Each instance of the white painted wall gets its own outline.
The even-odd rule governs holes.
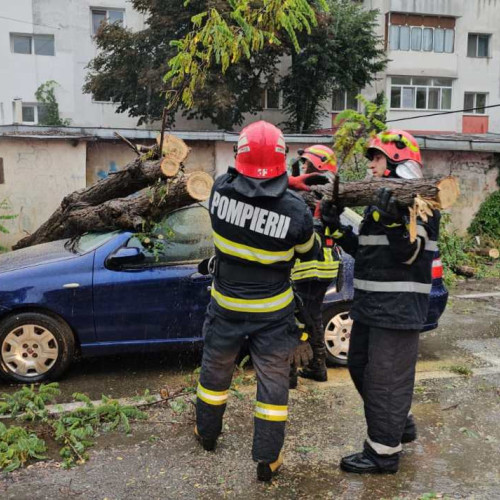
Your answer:
[[[70,119],[72,125],[81,126],[122,127],[136,127],[137,119],[114,113],[115,106],[111,104],[93,103],[90,95],[82,93],[87,64],[96,55],[96,48],[91,35],[91,7],[114,8],[125,9],[125,24],[133,29],[141,29],[143,25],[143,16],[132,9],[130,2],[126,0],[17,0],[12,2],[5,0],[0,2],[0,92],[0,124],[13,124],[12,101],[18,96],[25,102],[35,102],[35,92],[39,85],[49,80],[55,80],[60,85],[56,91],[61,117]],[[52,34],[55,38],[55,56],[46,56],[18,54],[11,51],[10,36],[11,32],[31,34]]]
[[[33,232],[48,218],[59,205],[64,196],[78,189],[84,188],[86,184],[86,145],[85,141],[59,140],[41,140],[11,139],[1,138],[0,143],[0,156],[3,160],[5,181],[0,186],[0,201],[6,200],[12,209],[8,213],[19,215],[16,219],[8,221],[2,221],[2,225],[6,226],[10,234],[0,233],[0,246],[9,246],[16,242],[28,232]]]
[[[387,50],[387,54],[390,61],[385,73],[378,75],[378,82],[364,92],[368,97],[372,97],[383,89],[390,98],[390,79],[386,76],[397,75],[454,77],[451,110],[464,109],[464,92],[488,92],[487,105],[500,104],[500,0],[364,0],[365,8],[380,9],[378,32],[380,37],[385,37],[385,13],[390,12],[398,12],[451,16],[456,17],[454,54],[441,54],[430,52],[398,51]],[[406,120],[393,124],[399,128],[408,129],[462,132],[462,112],[452,115],[445,115],[414,120]],[[490,58],[467,58],[467,47],[468,33],[490,33]],[[491,108],[486,113],[489,117],[489,132],[500,133],[500,108]],[[389,110],[388,120],[415,116],[426,113],[421,111]]]

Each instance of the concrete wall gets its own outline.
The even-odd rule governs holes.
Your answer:
[[[4,172],[4,183],[0,185],[0,201],[5,200],[9,203],[10,207],[9,213],[19,215],[15,220],[1,222],[8,228],[10,234],[0,233],[0,245],[5,246],[11,245],[29,232],[36,230],[52,213],[58,206],[65,195],[85,186],[86,150],[85,142],[61,140],[39,141],[16,139],[1,139],[0,140],[0,156],[3,160]]]
[[[488,153],[478,153],[423,150],[424,173],[425,177],[441,177],[449,175],[455,176],[459,181],[461,194],[456,204],[448,210],[454,228],[461,233],[465,233],[482,202],[487,198],[489,194],[499,189],[496,180],[499,173],[499,164],[500,156]]]

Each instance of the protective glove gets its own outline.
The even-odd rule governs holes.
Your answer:
[[[325,175],[316,173],[312,173],[308,174],[304,174],[297,176],[288,176],[288,187],[293,190],[300,191],[311,191],[309,186],[316,185],[323,185],[329,182],[328,178]]]
[[[297,367],[302,366],[306,366],[313,358],[313,352],[311,347],[308,341],[303,341],[301,340],[297,346],[291,354],[290,361],[293,365]]]
[[[215,256],[210,257],[212,258],[205,259],[198,264],[198,273],[205,275],[213,274],[215,266]]]
[[[403,212],[396,197],[392,194],[392,190],[388,188],[381,188],[377,191],[376,200],[376,211],[379,215],[378,219],[382,224],[387,225],[395,224],[403,222]],[[374,219],[377,220],[377,219],[374,212]]]
[[[338,204],[334,204],[328,201],[323,199],[320,204],[319,211],[321,220],[325,226],[325,227],[329,228],[331,232],[334,232],[342,229],[342,225],[340,221],[340,216],[344,210],[344,207]]]

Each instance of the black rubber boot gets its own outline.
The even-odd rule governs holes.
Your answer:
[[[307,366],[300,370],[299,375],[300,377],[313,380],[320,382],[326,382],[328,378],[326,364],[326,353],[324,349],[320,350],[320,351],[313,349],[314,356]]]
[[[342,458],[340,464],[341,469],[347,472],[362,474],[396,473],[398,470],[398,464],[394,465],[380,466],[373,460],[363,452],[359,452]]]
[[[195,436],[198,441],[202,446],[205,451],[214,451],[216,447],[217,441],[216,437],[215,439],[204,438],[199,435],[198,431],[196,426],[195,425],[194,432]]]
[[[283,463],[283,452],[281,451],[276,461],[271,463],[259,462],[257,466],[257,480],[267,482],[271,481],[274,475],[278,470]]]
[[[412,414],[410,414],[407,418],[405,426],[401,440],[401,443],[409,443],[415,441],[417,438],[417,430],[416,423]]]

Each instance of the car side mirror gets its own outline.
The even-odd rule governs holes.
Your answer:
[[[144,261],[145,257],[143,253],[139,248],[135,247],[122,247],[108,257],[106,261],[110,267],[121,267],[128,264],[136,264]]]

